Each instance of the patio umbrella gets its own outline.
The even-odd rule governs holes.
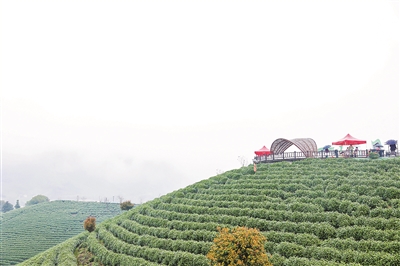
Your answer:
[[[384,143],[387,145],[396,145],[397,144],[397,140],[391,139],[389,140],[388,140]]]
[[[326,146],[330,146],[328,149],[329,151],[333,151],[336,149],[333,147],[329,145],[327,145],[323,147],[318,148],[317,151],[325,151],[326,150]]]
[[[351,145],[366,144],[366,140],[362,140],[354,138],[354,137],[349,134],[348,133],[345,137],[335,142],[332,142],[332,145]]]
[[[385,144],[390,146],[390,148],[391,154],[397,150],[396,144],[397,146],[397,140],[394,140],[392,139],[387,141],[386,140]]]
[[[255,154],[260,156],[261,155],[267,155],[271,154],[271,151],[267,148],[264,146],[259,150],[254,152]]]
[[[377,144],[381,144],[381,143],[380,139],[376,139],[375,141],[371,141],[372,146],[376,146]]]

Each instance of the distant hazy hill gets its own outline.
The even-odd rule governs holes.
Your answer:
[[[52,201],[14,210],[3,214],[0,223],[1,232],[0,237],[0,265],[14,265],[27,259],[84,231],[83,226],[83,221],[90,215],[95,216],[97,223],[122,213],[118,204],[112,203],[86,202],[70,201]]]
[[[287,162],[259,165],[255,174],[252,165],[218,175],[148,202],[134,209],[102,223],[91,233],[82,233],[26,261],[20,265],[77,265],[77,253],[90,257],[89,251],[95,256],[91,258],[100,265],[172,265],[209,266],[206,256],[217,233],[217,226],[226,227],[245,226],[259,229],[268,239],[265,245],[267,252],[272,255],[271,261],[274,266],[295,265],[318,266],[359,265],[400,265],[400,158],[388,159],[361,159],[330,158],[326,159],[308,159],[291,163]]]

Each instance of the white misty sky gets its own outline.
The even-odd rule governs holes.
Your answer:
[[[372,140],[399,139],[399,1],[191,1],[88,1],[1,1],[1,106],[2,198],[14,204],[18,198],[22,204],[37,194],[44,194],[52,200],[85,198],[95,200],[123,197],[134,202],[144,202],[228,170],[240,167],[237,156],[244,156],[250,163],[255,151],[264,145],[269,147],[275,139],[309,137],[314,139],[319,147],[340,139],[348,133],[359,139]]]

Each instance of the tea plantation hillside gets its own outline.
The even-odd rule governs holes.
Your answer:
[[[83,226],[84,220],[90,215],[95,216],[98,222],[114,217],[122,213],[118,204],[109,203],[66,201],[52,201],[18,209],[5,213],[1,216],[0,223],[1,232],[0,237],[0,265],[14,265],[50,248],[84,231]]]
[[[217,233],[217,227],[245,226],[259,229],[269,239],[265,244],[266,251],[272,255],[271,260],[274,266],[285,265],[400,265],[400,158],[386,159],[354,159],[330,158],[326,159],[308,159],[291,163],[285,162],[259,165],[255,174],[252,165],[224,173],[173,192],[151,201],[125,213],[102,223],[91,233],[83,233],[26,261],[20,265],[77,265],[76,254],[93,254],[90,260],[98,265],[185,265],[202,266],[209,265],[206,256]]]

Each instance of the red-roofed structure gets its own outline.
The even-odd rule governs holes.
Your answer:
[[[355,138],[349,134],[346,135],[346,136],[338,141],[334,142],[332,142],[332,145],[351,145],[366,144],[366,140],[362,140]]]
[[[259,156],[263,155],[267,155],[271,154],[271,151],[267,148],[265,147],[267,146],[263,146],[260,150],[254,152],[255,154]]]

